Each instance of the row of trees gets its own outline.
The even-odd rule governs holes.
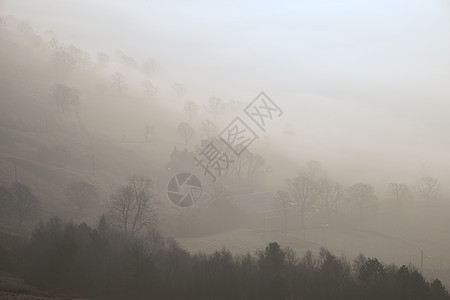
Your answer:
[[[305,228],[305,216],[313,208],[321,207],[327,216],[328,224],[330,221],[330,217],[340,209],[344,203],[353,204],[362,217],[368,208],[376,208],[379,202],[374,189],[370,184],[362,183],[357,183],[345,188],[342,184],[327,177],[322,177],[312,174],[305,173],[294,178],[286,180],[287,189],[278,191],[276,195],[279,205],[284,216],[284,226],[287,231],[287,224],[288,214],[294,211],[299,213],[301,225]],[[155,189],[154,183],[150,178],[139,176],[131,176],[125,184],[118,186],[110,197],[107,214],[112,226],[123,231],[127,234],[132,235],[155,226],[161,214],[161,204]],[[40,210],[40,203],[29,187],[17,181],[10,186],[0,186],[0,214],[5,217],[14,218],[20,226],[26,221],[36,219]],[[77,210],[80,217],[84,215],[85,210],[98,202],[99,196],[97,188],[91,184],[80,180],[69,184],[65,191],[66,198]],[[388,187],[388,196],[396,204],[411,200],[411,192],[406,184],[390,183]],[[253,156],[247,158],[248,167],[244,173],[251,179],[258,167],[254,160],[258,160],[257,155],[249,154]],[[225,176],[239,176],[239,167],[243,165],[236,162]],[[258,166],[264,166],[263,160]],[[426,177],[422,180],[430,182]],[[431,189],[427,185],[426,192]]]
[[[96,56],[96,63],[88,52],[72,44],[67,44],[60,41],[55,33],[51,31],[46,31],[45,34],[49,42],[45,42],[43,38],[37,34],[31,25],[25,22],[20,22],[11,16],[0,16],[0,28],[6,28],[17,22],[16,30],[33,41],[35,46],[48,49],[50,53],[51,62],[54,68],[60,75],[64,75],[76,68],[86,69],[91,66],[95,65],[101,68],[107,67],[111,61],[110,55],[104,52],[98,52]],[[115,50],[116,61],[125,67],[141,70],[145,75],[149,75],[160,68],[158,63],[155,59],[151,58],[144,59],[139,65],[134,58],[133,58],[119,50]],[[79,91],[57,83],[51,90],[52,98],[59,98],[58,103],[58,108],[64,112],[66,104],[78,104],[74,92],[79,95]],[[115,72],[112,76],[112,82],[111,86],[121,94],[127,89],[126,76],[120,72]],[[157,94],[158,88],[150,80],[146,79],[142,83],[145,95],[150,98]],[[55,96],[55,93],[73,94],[69,96]],[[64,101],[71,97],[73,101]],[[67,98],[61,102],[61,97]]]
[[[155,227],[158,221],[160,207],[159,200],[155,191],[154,183],[150,178],[141,176],[131,176],[125,184],[118,186],[114,192],[110,195],[110,201],[108,202],[107,215],[111,226],[118,230],[123,231],[125,235],[134,235],[142,231]],[[89,183],[81,181],[76,181],[68,185],[65,192],[67,200],[77,209],[79,216],[83,216],[86,209],[98,203],[99,195],[97,188],[93,185]]]
[[[148,177],[131,176],[125,184],[118,186],[110,198],[107,215],[110,221],[110,225],[115,227],[118,230],[122,230],[127,235],[133,235],[144,230],[154,227],[157,223],[160,209],[159,200],[154,190],[154,182]],[[0,215],[3,220],[10,220],[18,223],[16,224],[21,226],[27,221],[38,221],[41,208],[40,202],[29,187],[17,181],[9,186],[0,186]],[[65,190],[65,195],[70,204],[77,210],[79,216],[82,217],[87,209],[93,207],[98,204],[99,194],[97,187],[89,183],[82,181],[76,181],[69,184]]]
[[[234,113],[241,109],[245,106],[244,103],[234,100],[229,100],[227,103],[220,98],[215,96],[210,96],[208,100],[206,105],[201,106],[193,101],[185,101],[183,105],[183,110],[189,118],[191,122],[193,118],[202,107],[205,111],[210,114],[210,115],[213,120],[217,120],[217,117],[222,113],[229,111]]]
[[[306,165],[306,171],[294,178],[290,178],[286,180],[287,189],[278,191],[276,194],[277,199],[283,212],[286,224],[287,215],[290,209],[293,209],[300,212],[301,224],[304,229],[305,223],[305,215],[314,206],[320,205],[325,211],[329,222],[330,216],[345,202],[354,205],[363,217],[367,208],[376,208],[378,200],[373,186],[367,183],[356,183],[346,188],[340,183],[325,176],[320,176],[320,163],[316,161],[309,161]],[[393,182],[388,184],[387,189],[387,198],[398,206],[402,206],[413,197],[411,190],[406,184]],[[427,200],[435,199],[438,195],[440,186],[438,179],[431,177],[422,177],[413,188],[422,197]]]
[[[42,208],[39,200],[34,194],[30,187],[20,182],[16,182],[8,186],[0,186],[0,215],[3,220],[10,220],[10,223],[16,222],[19,227],[28,222],[31,223],[39,221],[40,213]],[[91,184],[81,181],[77,181],[68,185],[65,191],[66,198],[78,210],[78,214],[82,216],[86,208],[88,208],[98,200],[98,192],[96,187]]]
[[[126,89],[127,91],[128,85],[126,80],[126,76],[123,73],[119,72],[115,72],[112,76],[112,82],[111,86],[121,95]],[[145,96],[151,99],[152,98],[156,95],[158,91],[158,88],[151,80],[147,79],[141,82],[141,84],[143,88]]]
[[[269,243],[265,249],[254,254],[234,255],[225,249],[209,254],[200,253],[190,254],[184,250],[173,240],[162,237],[157,231],[151,230],[139,235],[130,236],[109,226],[107,220],[103,216],[94,229],[84,223],[80,224],[67,223],[55,218],[41,224],[35,229],[29,242],[1,249],[0,267],[23,277],[27,282],[56,294],[67,294],[98,299],[302,299],[402,299],[441,300],[450,298],[442,283],[437,279],[428,283],[414,267],[385,265],[375,258],[366,258],[361,255],[352,262],[337,256],[322,248],[316,257],[309,251],[302,257],[298,257],[291,248],[282,249],[277,242]]]

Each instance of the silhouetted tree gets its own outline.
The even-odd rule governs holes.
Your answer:
[[[305,214],[318,199],[319,193],[319,189],[316,183],[311,178],[304,176],[298,176],[298,177],[286,180],[290,194],[296,203],[297,207],[300,211],[301,223],[302,228],[305,228]]]
[[[416,187],[421,196],[426,200],[430,200],[438,196],[440,189],[440,184],[438,179],[433,177],[423,177],[419,179],[419,180]]]
[[[76,61],[67,51],[63,50],[58,50],[52,54],[52,61],[57,70],[62,72],[65,73],[69,71],[72,68],[76,66]]]
[[[79,106],[79,102],[80,94],[79,90],[70,87],[63,84],[56,84],[52,86],[50,93],[52,98],[55,102],[59,111],[63,113],[66,111]]]
[[[216,120],[219,113],[223,111],[224,107],[224,103],[223,103],[222,99],[219,98],[215,96],[210,96],[207,104],[206,109],[212,116],[214,120]]]
[[[137,68],[138,65],[137,64],[136,60],[130,56],[127,55],[120,50],[118,48],[115,52],[115,53],[119,60],[122,65],[132,68]]]
[[[395,203],[397,205],[401,207],[407,201],[411,198],[411,195],[409,187],[405,184],[392,182],[388,184],[388,195],[389,199]]]
[[[195,102],[191,101],[186,101],[184,104],[184,112],[189,116],[189,120],[192,121],[192,116],[196,114],[198,109],[198,105]]]
[[[101,67],[104,67],[109,64],[110,58],[108,54],[103,52],[99,52],[97,55],[97,59],[98,63]]]
[[[359,280],[363,281],[369,284],[373,284],[385,278],[386,274],[386,271],[382,263],[377,260],[379,259],[373,258],[368,258],[365,264],[362,265],[357,275]]]
[[[30,36],[34,34],[34,31],[32,27],[26,22],[20,22],[17,26],[18,31],[21,33],[25,35]]]
[[[51,38],[49,42],[48,42],[50,50],[54,53],[56,53],[61,50],[63,49],[63,45],[61,45],[58,39],[54,37],[52,38]]]
[[[441,300],[448,299],[450,298],[449,294],[444,287],[439,279],[435,279],[430,285],[430,288],[431,298],[437,300]]]
[[[286,263],[286,254],[281,248],[277,242],[271,242],[266,248],[264,252],[259,254],[259,258],[258,263],[261,269],[262,282],[262,286],[264,293],[263,299],[285,299],[288,293],[287,288],[287,280],[285,271]]]
[[[221,299],[315,299],[319,300],[340,299],[444,300],[450,299],[445,287],[437,279],[429,283],[414,268],[390,266],[386,267],[375,258],[368,259],[361,257],[358,267],[353,273],[346,258],[340,258],[321,247],[318,259],[309,250],[301,259],[297,259],[292,249],[282,249],[277,242],[270,242],[263,251],[258,252],[256,257],[249,254],[235,256],[227,249],[217,250],[210,254],[201,253],[191,254],[182,248],[173,240],[165,238],[155,230],[148,231],[146,235],[127,235],[112,228],[100,229],[107,222],[100,220],[96,230],[84,223],[76,224],[53,218],[46,222],[41,222],[35,229],[30,240],[21,244],[20,250],[2,239],[1,253],[11,258],[12,272],[41,289],[72,295],[77,298],[102,299],[192,299],[200,300]]]
[[[348,187],[347,192],[348,200],[356,205],[359,211],[361,216],[363,216],[365,208],[371,204],[375,203],[378,199],[374,192],[374,188],[370,184],[358,183]]]
[[[346,282],[350,281],[350,267],[346,262],[339,259],[334,255],[324,248],[320,248],[320,259],[319,276],[322,280],[318,283],[320,291],[319,294],[321,299],[348,299],[348,297],[345,297],[345,286]]]
[[[96,228],[100,234],[105,235],[109,227],[105,216],[103,213],[99,220]]]
[[[112,222],[126,233],[132,235],[143,229],[156,225],[158,214],[158,204],[153,190],[154,188],[154,183],[150,178],[133,176],[128,181],[128,183],[119,187],[111,197],[112,201],[110,209],[111,219]]]
[[[121,73],[119,72],[117,72],[112,75],[113,82],[112,83],[112,87],[116,89],[120,95],[127,87],[126,80],[125,76]]]
[[[68,54],[72,56],[75,61],[75,64],[79,67],[83,68],[87,67],[90,63],[90,54],[87,52],[71,44],[67,46],[66,45],[65,50]]]
[[[144,80],[142,83],[142,84],[144,88],[145,95],[150,98],[151,98],[157,94],[158,88],[149,80]]]
[[[331,212],[337,209],[339,203],[342,199],[343,195],[343,188],[340,183],[335,181],[328,178],[323,178],[318,181],[319,195],[322,204],[326,211],[327,217],[327,221],[330,222],[330,216]]]

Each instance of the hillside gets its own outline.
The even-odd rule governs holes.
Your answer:
[[[56,72],[48,61],[51,54],[44,44],[30,51],[30,44],[35,47],[33,38],[17,32],[6,30],[0,30],[0,182],[6,186],[15,181],[15,166],[17,170],[17,179],[31,188],[42,204],[43,209],[40,218],[45,219],[56,214],[66,218],[73,218],[74,207],[66,199],[64,193],[68,184],[75,181],[86,181],[98,187],[101,196],[96,208],[82,219],[93,224],[105,208],[105,202],[114,188],[128,177],[135,174],[148,176],[157,180],[161,174],[161,169],[169,158],[168,150],[173,148],[173,144],[165,145],[144,142],[144,128],[146,124],[156,124],[162,119],[164,114],[155,114],[151,112],[159,106],[155,103],[149,103],[148,99],[131,95],[119,96],[109,92],[101,93],[95,90],[95,82],[103,82],[106,76],[96,69],[76,69],[72,72],[63,76]],[[80,91],[80,108],[60,113],[50,95],[52,86],[62,81],[68,85],[77,87]],[[135,141],[139,142],[142,155],[133,150]],[[15,227],[2,223],[3,229],[14,231]],[[161,106],[158,111],[165,111]],[[166,135],[161,129],[160,134]]]
[[[159,73],[143,74],[138,68],[112,63],[107,67],[101,67],[94,59],[90,64],[73,66],[68,70],[62,70],[53,62],[54,54],[46,41],[38,35],[0,28],[0,184],[7,186],[17,180],[29,186],[41,203],[40,214],[20,228],[9,219],[0,219],[0,231],[27,237],[40,219],[46,220],[55,215],[67,220],[83,221],[94,227],[100,216],[107,211],[111,193],[131,175],[142,175],[150,177],[157,183],[158,195],[169,208],[164,214],[166,224],[162,227],[175,236],[183,247],[194,253],[200,251],[211,252],[224,247],[235,253],[253,252],[273,241],[290,247],[302,255],[308,250],[318,251],[323,245],[337,254],[354,259],[360,252],[369,257],[377,257],[387,263],[420,265],[420,251],[424,252],[424,275],[431,279],[437,276],[450,286],[450,262],[448,232],[450,209],[445,199],[431,204],[415,202],[401,212],[396,212],[382,202],[377,213],[366,215],[363,220],[345,210],[329,223],[322,216],[308,215],[307,230],[299,230],[298,220],[290,220],[288,232],[283,232],[281,219],[263,220],[257,212],[246,214],[228,203],[224,206],[206,205],[196,210],[174,208],[164,196],[169,174],[165,167],[175,146],[192,150],[200,138],[189,144],[177,133],[177,125],[188,117],[182,114],[183,100],[176,95],[167,79]],[[99,192],[99,200],[82,215],[77,214],[77,208],[67,200],[65,193],[68,185],[77,181],[84,181],[96,186]],[[77,89],[80,94],[78,106],[61,111],[51,94],[55,84],[63,84]],[[143,78],[150,78],[162,86],[160,93],[150,98],[136,88]],[[118,70],[128,75],[129,88],[119,91],[113,88],[112,75]],[[274,154],[271,160],[294,169],[291,160],[282,161]],[[273,176],[268,165],[264,167],[264,177]],[[258,187],[262,190],[279,188],[266,184]],[[201,120],[192,121],[198,129]],[[255,187],[247,187],[247,193]]]

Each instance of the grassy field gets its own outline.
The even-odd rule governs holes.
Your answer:
[[[253,253],[264,248],[270,242],[276,241],[283,247],[290,247],[295,250],[298,256],[302,256],[308,249],[317,254],[322,246],[339,256],[344,256],[351,260],[361,253],[368,257],[376,257],[386,264],[406,265],[413,264],[419,269],[421,262],[421,250],[424,254],[423,273],[428,278],[438,277],[450,287],[450,255],[448,251],[450,244],[446,223],[447,217],[450,213],[450,206],[418,206],[401,215],[390,214],[388,212],[373,219],[369,219],[363,222],[343,218],[332,223],[328,226],[311,226],[305,230],[290,230],[286,232],[269,228],[265,230],[260,229],[244,229],[203,237],[178,239],[181,245],[191,252],[205,251],[210,252],[224,247],[235,253]]]

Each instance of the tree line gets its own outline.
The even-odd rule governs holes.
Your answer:
[[[252,254],[234,255],[226,249],[218,250],[211,254],[201,253],[192,254],[180,247],[175,240],[164,237],[152,228],[140,234],[130,235],[109,225],[107,218],[102,216],[94,229],[84,223],[65,222],[55,217],[46,222],[41,222],[35,229],[30,240],[0,248],[0,268],[26,278],[26,282],[55,295],[67,295],[97,299],[275,299],[422,299],[450,299],[448,292],[438,279],[429,282],[412,266],[385,265],[376,258],[367,258],[361,255],[352,262],[343,257],[339,257],[322,248],[317,256],[309,251],[300,258],[291,248],[283,248],[276,242],[268,244],[265,249]]]
[[[341,183],[328,176],[324,175],[320,162],[316,161],[308,161],[305,166],[303,171],[299,172],[298,176],[286,179],[285,182],[286,187],[277,191],[275,195],[279,207],[283,214],[286,230],[288,213],[294,211],[299,214],[302,228],[305,228],[305,217],[314,207],[322,209],[325,213],[329,223],[331,216],[341,209],[344,204],[352,205],[359,213],[362,218],[369,210],[376,211],[380,203],[374,187],[369,183],[359,182],[346,187]],[[416,184],[411,187],[405,183],[391,182],[387,184],[386,193],[387,202],[397,209],[401,210],[406,205],[412,202],[415,197],[430,202],[440,198],[440,184],[438,179],[434,177],[424,176],[419,179]]]

